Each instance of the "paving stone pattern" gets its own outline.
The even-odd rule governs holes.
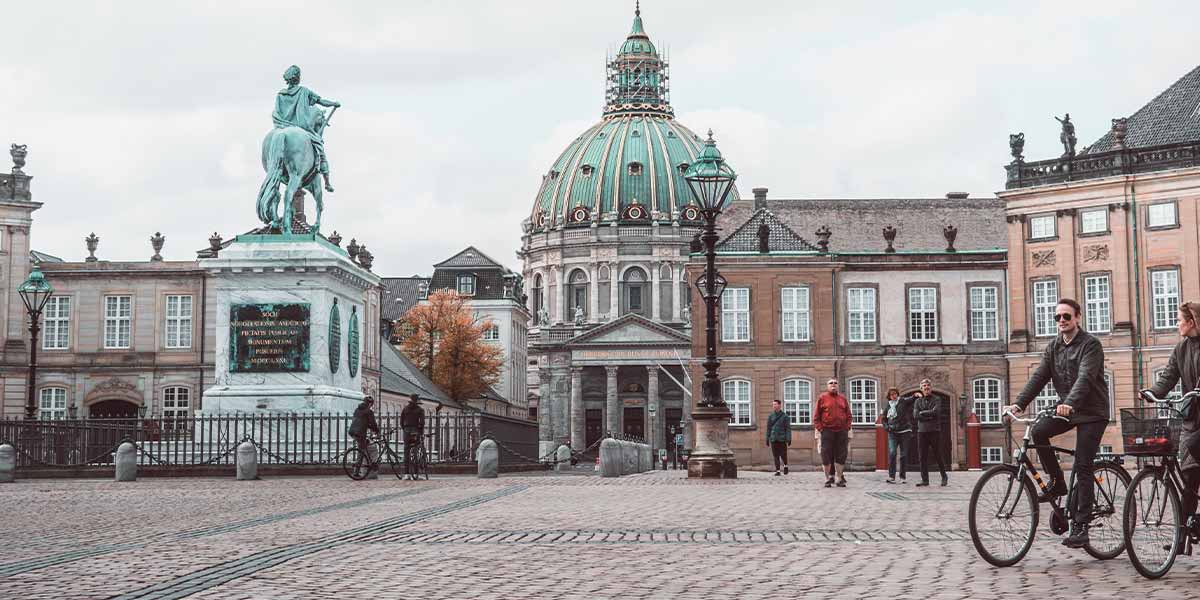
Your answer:
[[[143,479],[133,483],[80,480],[23,481],[0,488],[0,599],[89,598],[323,599],[344,597],[495,598],[655,598],[776,597],[1009,598],[1027,595],[1049,598],[1189,598],[1200,573],[1200,560],[1182,556],[1167,579],[1149,582],[1136,574],[1124,556],[1106,563],[1061,546],[1043,525],[1033,550],[1017,568],[996,569],[977,558],[966,530],[966,504],[977,474],[953,473],[949,488],[884,485],[882,473],[851,473],[849,488],[823,489],[820,473],[797,473],[777,478],[765,473],[745,473],[736,481],[690,481],[680,472],[659,471],[615,479],[573,475],[504,476],[494,481],[452,476],[424,482],[354,482],[339,478],[273,478],[253,483],[219,479]]]

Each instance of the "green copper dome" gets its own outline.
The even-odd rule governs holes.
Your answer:
[[[704,149],[704,140],[676,121],[669,101],[668,70],[666,61],[659,58],[643,27],[639,9],[635,14],[632,31],[616,56],[609,60],[604,119],[580,135],[563,151],[543,178],[530,218],[534,230],[608,223],[693,222],[699,219],[698,206],[682,176]],[[736,187],[726,202],[738,199]]]

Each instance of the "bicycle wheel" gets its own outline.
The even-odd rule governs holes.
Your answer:
[[[353,480],[358,481],[362,480],[367,476],[370,466],[370,461],[361,451],[358,447],[351,447],[344,452],[342,459],[342,464],[344,472]]]
[[[404,480],[406,475],[397,454],[389,448],[385,451],[393,474],[398,480]]]
[[[430,463],[427,451],[422,447],[418,454],[420,460],[419,465],[420,467],[419,472],[424,480],[428,481],[430,477]]]
[[[1018,479],[1018,468],[1011,465],[998,465],[985,472],[974,487],[970,500],[968,518],[972,541],[979,555],[995,567],[1006,567],[1018,563],[1029,550],[1035,537],[1039,516],[1036,495],[1028,478],[1022,477]]]
[[[1132,479],[1123,508],[1123,525],[1122,529],[1128,555],[1135,569],[1145,578],[1156,579],[1166,574],[1172,566],[1182,546],[1180,502],[1178,492],[1161,469],[1149,468],[1141,471]]]
[[[1097,463],[1094,469],[1094,499],[1089,534],[1090,542],[1083,547],[1091,556],[1100,560],[1108,560],[1118,557],[1125,549],[1125,541],[1121,525],[1124,503],[1129,485],[1130,477],[1124,469],[1112,463]]]

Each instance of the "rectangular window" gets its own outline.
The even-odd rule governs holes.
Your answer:
[[[1175,327],[1177,319],[1180,296],[1179,275],[1179,270],[1161,270],[1151,272],[1152,283],[1153,329],[1166,329]]]
[[[486,341],[498,341],[500,338],[500,332],[498,326],[492,325],[484,330],[483,335],[483,339]]]
[[[189,295],[167,295],[166,300],[166,348],[190,348],[192,344],[193,297]]]
[[[1055,335],[1057,331],[1054,316],[1058,299],[1058,289],[1056,280],[1033,281],[1033,297],[1035,336],[1043,337]]]
[[[638,312],[642,310],[642,289],[640,285],[630,285],[628,288],[628,300],[629,310],[633,312]]]
[[[750,382],[745,380],[730,380],[723,382],[723,388],[724,399],[731,414],[730,425],[738,425],[747,426],[752,424],[751,413]]]
[[[998,464],[1002,462],[1003,458],[1003,447],[981,447],[981,464]]]
[[[466,274],[457,276],[457,293],[464,296],[474,296],[475,294],[476,280],[474,275]]]
[[[66,394],[66,388],[43,388],[39,393],[39,409],[38,418],[43,420],[58,419],[65,419],[67,415]]]
[[[998,322],[998,287],[971,287],[969,295],[970,307],[971,337],[973,341],[994,341],[999,339]]]
[[[848,316],[847,321],[848,341],[853,342],[873,342],[876,338],[876,324],[875,320],[876,308],[876,290],[872,288],[847,288],[847,304]]]
[[[1034,406],[1036,411],[1040,411],[1055,405],[1060,401],[1052,382],[1048,382],[1040,393],[1034,398]]]
[[[748,342],[750,338],[749,322],[750,324],[749,288],[728,288],[722,293],[721,307],[722,342]]]
[[[1095,333],[1105,333],[1111,331],[1111,300],[1110,279],[1108,275],[1095,275],[1084,277],[1085,302],[1084,307],[1084,325],[1088,331]]]
[[[1108,455],[1114,454],[1113,446],[1108,444],[1100,444],[1099,454]]]
[[[105,296],[104,330],[104,349],[125,349],[130,348],[131,321],[132,313],[132,296]]]
[[[184,431],[188,429],[186,420],[190,414],[190,389],[185,387],[173,386],[164,389],[162,408],[162,416],[164,427],[170,431]]]
[[[909,310],[909,336],[911,341],[918,342],[932,342],[938,340],[937,321],[937,288],[910,288],[908,292]]]
[[[1147,227],[1171,227],[1178,224],[1176,209],[1176,204],[1172,202],[1149,205],[1147,209]]]
[[[1035,240],[1053,238],[1056,236],[1056,215],[1042,215],[1029,218],[1030,228],[1030,239]]]
[[[870,425],[874,423],[878,413],[878,382],[871,379],[853,379],[849,381],[850,393],[849,397],[852,416],[852,423],[856,425]]]
[[[973,381],[973,396],[974,412],[982,424],[997,424],[1001,422],[1001,406],[1002,402],[1000,389],[1001,383],[999,379],[993,378],[980,378]]]
[[[68,349],[70,344],[70,328],[71,298],[67,296],[50,297],[45,305],[43,313],[43,350],[53,350]]]
[[[792,379],[784,381],[783,409],[790,417],[792,424],[803,425],[812,424],[812,383],[806,380]]]
[[[810,341],[810,318],[809,289],[804,287],[796,287],[792,288],[781,288],[782,341]]]
[[[1080,212],[1080,232],[1084,234],[1108,232],[1108,210],[1105,206],[1104,208],[1087,209]]]

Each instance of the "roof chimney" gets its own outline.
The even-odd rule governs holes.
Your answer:
[[[766,203],[768,188],[762,187],[752,189],[754,200],[754,210],[757,211],[766,208]]]
[[[970,193],[967,192],[950,192],[946,193],[946,199],[958,200],[967,199]]]

